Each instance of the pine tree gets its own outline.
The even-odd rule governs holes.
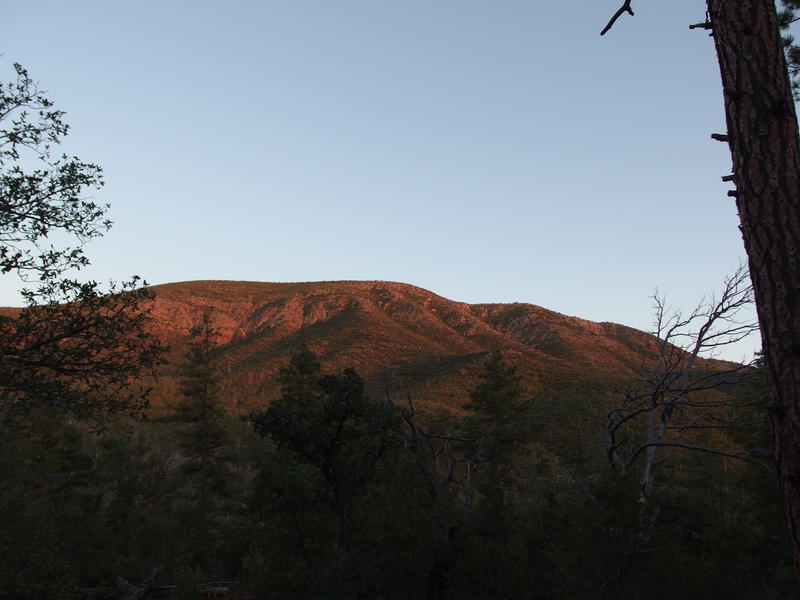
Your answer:
[[[736,187],[727,194],[735,199],[752,282],[763,343],[764,362],[768,381],[769,409],[774,435],[774,456],[787,514],[796,574],[800,580],[800,270],[797,265],[800,254],[800,135],[786,56],[787,46],[781,31],[794,17],[792,11],[798,4],[793,0],[781,2],[788,11],[780,19],[774,0],[706,0],[707,20],[694,26],[709,30],[714,41],[721,76],[727,131],[714,137],[729,144],[732,160],[732,173],[723,178]],[[625,0],[601,33],[606,33],[623,13],[633,14],[630,0]],[[791,45],[789,41],[789,63],[794,67]]]
[[[492,352],[484,366],[484,372],[480,374],[480,382],[470,394],[471,402],[464,407],[474,413],[469,425],[473,435],[477,437],[477,459],[486,463],[486,478],[489,487],[506,487],[521,446],[532,439],[531,402],[525,396],[516,367],[505,362],[500,352]]]
[[[217,331],[213,328],[209,315],[204,315],[201,323],[194,327],[190,334],[193,339],[181,368],[182,381],[180,388],[182,398],[175,409],[175,420],[184,425],[181,435],[181,448],[187,454],[183,471],[195,480],[196,490],[202,501],[208,500],[211,494],[223,488],[229,475],[224,451],[231,441],[224,422],[225,411],[219,396],[220,382],[213,361]]]

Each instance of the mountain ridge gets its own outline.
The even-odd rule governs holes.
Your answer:
[[[316,352],[331,369],[353,367],[365,378],[374,394],[392,387],[406,389],[432,402],[453,406],[464,405],[484,358],[492,351],[504,352],[517,366],[531,389],[573,384],[577,381],[603,381],[603,388],[632,377],[656,349],[654,336],[620,324],[589,321],[526,303],[467,303],[454,301],[412,284],[378,280],[275,283],[219,280],[194,280],[153,286],[153,331],[174,348],[173,359],[178,361],[191,327],[207,313],[219,333],[218,363],[223,366],[230,385],[229,393],[245,399],[246,404],[263,404],[277,393],[274,376],[293,351],[305,346]]]
[[[372,396],[413,395],[418,401],[456,410],[469,402],[469,392],[475,385],[489,352],[499,352],[517,367],[525,387],[536,396],[581,398],[581,402],[618,396],[620,391],[654,364],[659,341],[652,335],[621,324],[590,321],[527,303],[468,303],[451,300],[420,287],[400,282],[376,280],[358,280],[282,283],[222,280],[195,280],[150,286],[155,297],[146,304],[152,315],[147,328],[169,347],[168,361],[154,381],[153,406],[170,406],[180,394],[180,369],[192,330],[207,314],[217,334],[214,362],[222,378],[222,394],[234,412],[263,407],[280,392],[276,377],[293,352],[305,347],[318,354],[328,372],[353,367],[365,380]],[[716,369],[732,363],[702,359],[697,365],[702,369]],[[21,309],[0,309],[3,314],[14,317]]]

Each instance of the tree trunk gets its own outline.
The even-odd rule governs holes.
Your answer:
[[[706,0],[721,73],[730,149],[732,154],[736,201],[755,294],[769,387],[769,408],[774,432],[774,456],[785,503],[796,573],[800,578],[800,136],[780,36],[774,0]]]

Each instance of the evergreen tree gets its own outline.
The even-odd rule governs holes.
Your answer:
[[[207,500],[212,493],[221,491],[229,480],[230,473],[226,463],[225,451],[232,441],[225,425],[225,411],[219,396],[219,377],[212,361],[218,333],[213,327],[209,316],[205,314],[201,322],[189,332],[193,340],[185,356],[185,361],[181,367],[182,382],[180,388],[182,398],[175,408],[175,419],[184,425],[180,436],[182,448],[186,454],[183,469],[185,473],[193,477],[196,483],[196,490],[201,500]]]
[[[492,352],[485,364],[478,383],[470,394],[471,402],[464,407],[472,413],[466,418],[467,438],[474,440],[466,447],[468,475],[466,483],[467,511],[464,526],[463,548],[458,558],[461,575],[455,586],[458,595],[469,595],[472,589],[478,589],[487,597],[520,597],[529,591],[529,556],[534,547],[525,533],[530,495],[536,491],[530,488],[520,495],[520,467],[528,445],[534,438],[531,400],[526,396],[516,367],[505,362],[500,352]],[[473,487],[477,492],[473,498]]]
[[[780,28],[783,33],[782,37],[787,64],[791,80],[793,93],[796,100],[800,99],[800,47],[795,42],[795,37],[791,33],[791,26],[800,19],[797,14],[800,9],[800,1],[796,0],[780,0],[782,9],[778,11],[778,16]]]
[[[487,489],[504,489],[508,487],[513,470],[523,446],[533,439],[532,404],[530,399],[525,396],[516,367],[505,362],[500,352],[492,352],[484,365],[484,371],[479,375],[480,381],[470,394],[471,402],[464,407],[474,414],[468,421],[469,434],[475,437],[475,458],[478,463],[483,463]]]
[[[225,411],[219,393],[219,378],[213,361],[218,333],[213,327],[209,316],[205,315],[200,323],[191,330],[192,340],[181,368],[182,379],[180,389],[182,397],[175,409],[174,419],[179,425],[178,437],[183,461],[178,472],[186,478],[184,501],[176,506],[174,517],[185,534],[181,537],[187,544],[192,558],[183,564],[194,573],[203,573],[208,577],[224,577],[226,568],[223,563],[228,562],[222,551],[234,522],[238,518],[236,497],[241,491],[239,473],[233,468],[237,459]]]
[[[389,463],[400,449],[399,414],[392,405],[371,400],[366,393],[363,380],[350,368],[335,375],[323,375],[317,357],[308,350],[301,350],[279,374],[283,393],[265,412],[251,416],[256,431],[272,440],[276,449],[271,465],[262,470],[256,481],[256,502],[264,520],[272,524],[261,528],[270,540],[277,533],[294,540],[295,548],[291,554],[273,554],[267,542],[258,545],[258,556],[272,565],[281,564],[280,570],[297,573],[305,569],[303,588],[273,576],[270,590],[279,597],[373,598],[381,586],[387,563],[394,560],[375,524],[384,520],[387,506],[395,507],[385,495]]]

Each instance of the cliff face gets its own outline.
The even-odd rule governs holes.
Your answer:
[[[616,324],[590,322],[527,304],[468,304],[452,301],[412,285],[381,281],[294,283],[285,284],[219,281],[198,281],[154,286],[156,297],[152,307],[154,329],[173,350],[173,359],[179,360],[190,329],[206,312],[220,333],[219,364],[225,377],[227,393],[248,404],[261,404],[276,393],[274,376],[293,351],[305,345],[320,355],[330,371],[351,366],[367,379],[373,393],[393,393],[410,391],[425,401],[457,406],[468,400],[468,391],[488,352],[499,350],[518,366],[530,387],[539,389],[592,381],[620,381],[629,377],[652,353],[655,341],[648,334]]]

